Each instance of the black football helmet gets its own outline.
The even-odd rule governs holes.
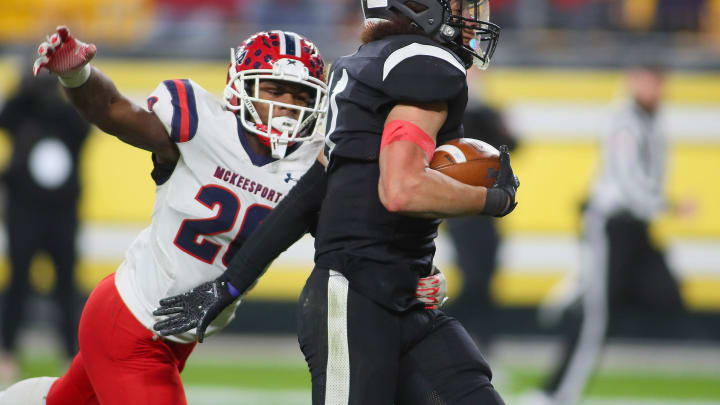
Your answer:
[[[389,20],[399,15],[405,16],[420,29],[440,43],[448,45],[463,61],[467,69],[474,64],[482,70],[487,68],[496,48],[501,28],[489,21],[490,13],[489,0],[362,0],[363,10],[365,18],[370,21],[374,19]]]

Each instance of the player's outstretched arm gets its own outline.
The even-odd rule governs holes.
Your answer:
[[[446,105],[414,104],[399,104],[392,109],[386,121],[380,155],[380,175],[378,187],[379,196],[382,203],[389,211],[408,215],[437,218],[478,214],[504,216],[514,208],[515,183],[509,180],[514,178],[506,149],[501,156],[501,175],[507,180],[490,189],[466,185],[428,167],[434,150],[436,137],[447,116],[447,109]]]
[[[152,113],[136,105],[120,93],[110,78],[89,63],[97,51],[95,45],[83,43],[72,36],[67,27],[61,26],[38,47],[38,56],[33,67],[33,74],[38,75],[42,69],[46,69],[51,73],[57,75],[69,98],[74,105],[87,120],[106,132],[129,144],[156,153],[160,162],[171,162],[177,160],[179,153],[176,147],[167,134],[160,120]]]

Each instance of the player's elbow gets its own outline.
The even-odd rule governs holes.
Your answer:
[[[380,179],[379,186],[379,192],[380,200],[383,205],[389,212],[398,213],[402,213],[413,212],[414,200],[420,186],[421,182],[418,176],[408,175],[409,176],[397,177],[390,180]]]

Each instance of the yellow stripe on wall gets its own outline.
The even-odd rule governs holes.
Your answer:
[[[477,74],[472,77],[482,88],[485,96],[494,104],[502,106],[516,102],[529,101],[562,101],[609,102],[617,95],[623,84],[624,74],[618,71],[599,70],[529,69],[493,69]],[[720,74],[705,72],[669,72],[666,90],[666,102],[675,103],[704,104],[720,104]]]
[[[523,232],[565,234],[576,234],[579,228],[579,207],[588,194],[591,181],[595,173],[598,160],[597,144],[590,141],[558,140],[531,140],[525,142],[513,155],[513,169],[522,181],[517,196],[519,203],[514,214],[500,221],[504,231],[516,233]],[[690,218],[681,218],[665,215],[654,227],[653,232],[664,239],[671,236],[690,237],[720,237],[720,201],[720,187],[711,186],[712,180],[720,174],[720,145],[679,145],[672,146],[669,164],[668,193],[671,201],[691,200],[697,205],[697,212]]]

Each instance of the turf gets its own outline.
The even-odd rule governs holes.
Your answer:
[[[720,374],[670,374],[666,372],[620,372],[602,371],[591,381],[586,396],[596,398],[627,398],[640,399],[691,400],[720,402]],[[210,362],[191,359],[182,376],[184,383],[189,386],[221,387],[276,391],[309,390],[310,378],[306,367],[303,363],[287,362],[277,362],[264,363],[256,360],[245,362],[234,362],[220,361]],[[501,391],[507,394],[515,394],[537,386],[541,380],[542,374],[539,370],[531,369],[508,368],[504,370]],[[44,375],[61,375],[66,365],[58,357],[25,355],[22,359],[22,378]]]
[[[602,397],[611,398],[616,397],[641,399],[642,398],[655,398],[685,400],[707,400],[720,401],[720,374],[714,376],[705,374],[691,375],[686,374],[680,375],[661,373],[638,372],[634,373],[601,371],[590,381],[585,394],[590,397]],[[511,392],[515,393],[536,387],[541,383],[542,373],[537,370],[517,369],[505,370],[509,375],[510,382],[506,388]]]

